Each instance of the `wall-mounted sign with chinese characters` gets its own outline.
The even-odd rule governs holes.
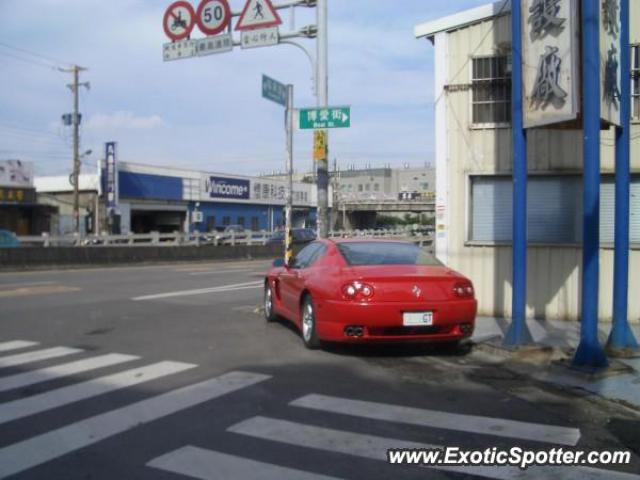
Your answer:
[[[346,106],[341,107],[309,108],[299,110],[299,129],[316,129],[339,128],[349,128],[351,121],[350,107]]]
[[[251,181],[251,201],[255,203],[260,203],[280,205],[285,205],[286,201],[286,182],[266,179],[257,179]],[[312,185],[306,184],[294,184],[292,195],[293,204],[299,206],[310,206],[312,202]]]
[[[579,20],[577,0],[520,0],[522,5],[523,107],[523,122],[525,128],[568,122],[577,118],[579,113],[580,99],[578,67],[580,49],[579,34]]]
[[[620,56],[621,48],[620,32],[621,20],[620,0],[599,0],[600,4],[600,59],[601,95],[601,118],[607,123],[620,126],[621,74]]]

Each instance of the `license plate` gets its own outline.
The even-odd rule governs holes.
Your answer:
[[[429,326],[433,325],[433,312],[430,311],[426,312],[403,312],[403,326]]]

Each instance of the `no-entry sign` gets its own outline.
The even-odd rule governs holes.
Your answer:
[[[195,13],[191,4],[186,1],[180,0],[170,5],[165,13],[163,21],[163,26],[165,33],[171,40],[176,41],[189,37],[195,25]]]

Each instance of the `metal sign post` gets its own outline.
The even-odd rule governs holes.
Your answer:
[[[293,85],[286,85],[263,74],[262,79],[262,97],[285,107],[285,125],[287,152],[286,166],[287,178],[287,187],[285,213],[285,221],[284,254],[285,264],[289,266],[293,256],[293,240],[292,221],[293,199],[293,144],[294,122],[294,89]]]
[[[629,9],[629,0],[620,0],[620,16],[622,20],[620,27],[620,64],[621,68],[620,85],[620,116],[621,126],[616,128],[615,165],[615,242],[614,265],[613,318],[613,323],[606,347],[607,354],[615,356],[627,356],[640,351],[640,347],[629,325],[628,318],[629,253],[630,157],[630,82]]]
[[[583,228],[583,247],[581,325],[580,341],[573,360],[573,366],[589,368],[603,368],[609,364],[598,338],[599,263],[599,228],[601,169],[600,161],[601,89],[600,83],[599,26],[600,16],[599,3],[592,0],[582,0],[582,27],[583,129],[583,207],[584,211]]]
[[[294,127],[293,123],[294,109],[294,89],[293,85],[287,85],[286,120],[287,142],[287,164],[288,184],[286,201],[285,230],[285,264],[290,265],[293,258],[293,246],[292,211],[293,207],[292,203],[293,199],[293,135]]]
[[[523,70],[522,47],[522,5],[519,0],[512,3],[512,80],[512,127],[513,149],[513,211],[512,256],[513,266],[512,321],[504,340],[505,346],[516,347],[532,343],[532,337],[526,322],[527,245],[527,138],[524,126],[522,79]]]

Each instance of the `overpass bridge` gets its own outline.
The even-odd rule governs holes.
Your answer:
[[[410,192],[402,192],[395,198],[388,195],[364,195],[338,198],[334,205],[338,206],[336,213],[341,214],[346,228],[373,228],[376,224],[376,219],[378,215],[401,213],[435,215],[435,199],[433,195],[421,195]]]

